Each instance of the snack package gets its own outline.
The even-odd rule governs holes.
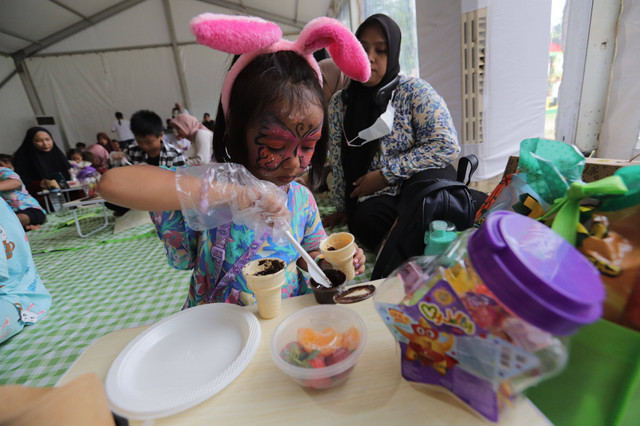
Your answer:
[[[411,259],[392,274],[377,290],[374,301],[377,311],[399,344],[402,354],[402,375],[407,380],[448,390],[488,420],[498,421],[501,412],[513,404],[527,388],[559,372],[567,364],[566,336],[572,334],[582,326],[596,321],[601,315],[604,290],[598,271],[576,249],[546,226],[534,220],[512,212],[500,211],[491,214],[480,229],[463,231],[439,257],[419,257]]]
[[[87,166],[80,169],[77,174],[76,177],[85,192],[85,196],[89,197],[93,197],[98,195],[97,190],[97,186],[101,176],[97,170],[91,166]]]
[[[599,269],[607,291],[603,317],[608,320],[640,330],[640,228],[638,224],[640,220],[640,166],[629,166],[617,170],[613,175],[623,181],[628,190],[620,195],[599,196],[600,202],[590,207],[582,207],[580,232],[577,237],[577,247]]]

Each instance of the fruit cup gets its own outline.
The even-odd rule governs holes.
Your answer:
[[[361,317],[349,308],[333,305],[319,305],[302,309],[286,318],[275,330],[271,342],[271,355],[275,364],[294,381],[304,387],[315,389],[327,389],[344,383],[350,375],[366,344],[366,326]]]

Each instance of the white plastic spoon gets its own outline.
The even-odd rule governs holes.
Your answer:
[[[315,281],[319,284],[325,287],[330,288],[332,285],[331,281],[330,281],[321,269],[293,236],[290,231],[286,230],[285,233],[286,237],[302,256],[306,262],[308,266],[308,271],[311,277]]]

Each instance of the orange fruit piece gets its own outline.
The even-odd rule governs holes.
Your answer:
[[[352,327],[342,334],[342,346],[351,352],[355,350],[359,346],[360,340],[360,334],[358,328]]]
[[[310,328],[300,328],[298,331],[298,342],[307,352],[311,352],[315,350],[319,351],[321,356],[328,356],[341,346],[342,336],[333,328],[330,327],[321,332],[318,332]]]

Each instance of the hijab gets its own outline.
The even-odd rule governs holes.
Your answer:
[[[14,154],[14,163],[15,169],[28,188],[32,181],[39,181],[45,179],[55,179],[55,173],[62,173],[66,180],[70,180],[69,170],[71,166],[64,154],[54,142],[51,151],[45,152],[38,150],[33,143],[35,136],[38,132],[45,132],[53,139],[51,133],[46,129],[42,127],[31,127],[27,132],[20,147]]]
[[[109,158],[109,152],[101,144],[97,143],[88,147],[87,150],[89,152],[93,155],[95,161],[93,164],[94,167],[99,170],[102,169],[106,169],[106,163]]]
[[[376,96],[379,89],[387,85],[396,78],[400,70],[399,60],[401,40],[401,31],[398,25],[389,17],[383,14],[374,14],[366,19],[358,28],[355,34],[358,39],[367,27],[378,24],[387,42],[388,55],[386,71],[380,83],[373,87],[367,87],[356,81],[352,81],[343,92],[343,100],[346,106],[346,112],[344,118],[344,131],[349,141],[357,136],[360,131],[372,125],[379,116],[385,111],[388,100],[382,105],[376,104]],[[370,142],[360,147],[348,147],[343,134],[342,145],[343,163],[346,186],[346,204],[348,213],[355,207],[357,200],[351,199],[349,195],[353,189],[352,183],[367,172],[373,158],[380,150],[380,140]]]
[[[198,121],[198,119],[186,113],[182,113],[177,116],[170,121],[173,126],[178,128],[186,134],[188,139],[193,143],[195,142],[195,138],[198,130],[203,129],[208,130],[205,126]]]

